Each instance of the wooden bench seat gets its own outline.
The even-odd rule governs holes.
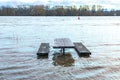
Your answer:
[[[74,45],[75,45],[75,49],[77,52],[80,58],[81,57],[88,57],[92,54],[91,53],[83,44],[79,42],[75,42]]]
[[[37,53],[38,56],[48,56],[49,50],[49,43],[41,43],[40,47]]]

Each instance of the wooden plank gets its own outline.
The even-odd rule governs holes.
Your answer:
[[[54,40],[54,44],[53,48],[74,48],[74,44],[72,42],[69,38],[58,38]]]
[[[64,44],[63,39],[56,39],[54,40],[55,46],[64,46]]]
[[[37,53],[37,55],[42,56],[48,56],[49,50],[49,43],[41,43],[40,47]]]
[[[88,57],[92,54],[91,53],[82,43],[78,42],[76,43],[75,41],[74,46],[75,44],[75,49],[80,57]]]
[[[63,41],[64,41],[64,45],[67,46],[74,46],[73,42],[68,38],[64,38]]]

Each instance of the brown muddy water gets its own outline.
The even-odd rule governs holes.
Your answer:
[[[0,80],[120,80],[120,17],[111,17],[113,16],[105,17],[81,17],[80,20],[77,20],[77,16],[69,17],[12,17],[6,16],[8,17],[0,17]],[[64,56],[60,54],[60,50],[55,50],[52,48],[53,42],[55,38],[64,38],[69,38],[74,42],[81,42],[91,51],[92,55],[89,57],[79,57],[76,52],[72,49],[68,49],[67,48],[66,53]],[[36,54],[40,45],[41,42],[49,42],[51,46],[50,51],[48,58],[39,58]]]

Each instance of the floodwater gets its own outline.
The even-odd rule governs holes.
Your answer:
[[[93,17],[95,16],[87,17],[80,17],[80,20],[77,19],[77,16],[67,17],[15,17],[11,17],[9,16],[3,17],[1,15],[0,20],[0,80],[120,80],[120,17],[108,16],[109,17],[102,16],[104,17]],[[52,47],[55,38],[69,38],[74,42],[81,42],[91,51],[92,55],[88,58],[84,57],[79,57],[76,52],[72,49],[68,49],[66,50],[66,54],[64,56],[60,54],[60,50],[54,50]],[[38,58],[36,54],[40,45],[41,42],[49,42],[51,47],[50,49],[50,53],[48,57],[49,58]]]

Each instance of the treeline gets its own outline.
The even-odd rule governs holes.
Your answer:
[[[120,16],[120,10],[114,10],[108,11],[101,6],[100,5],[96,5],[90,6],[86,5],[77,7],[75,6],[56,6],[52,7],[48,6],[40,5],[31,6],[33,5],[29,6],[25,6],[25,5],[23,6],[19,6],[15,8],[11,7],[1,7],[0,10],[0,16],[79,16],[77,15],[82,16]]]

